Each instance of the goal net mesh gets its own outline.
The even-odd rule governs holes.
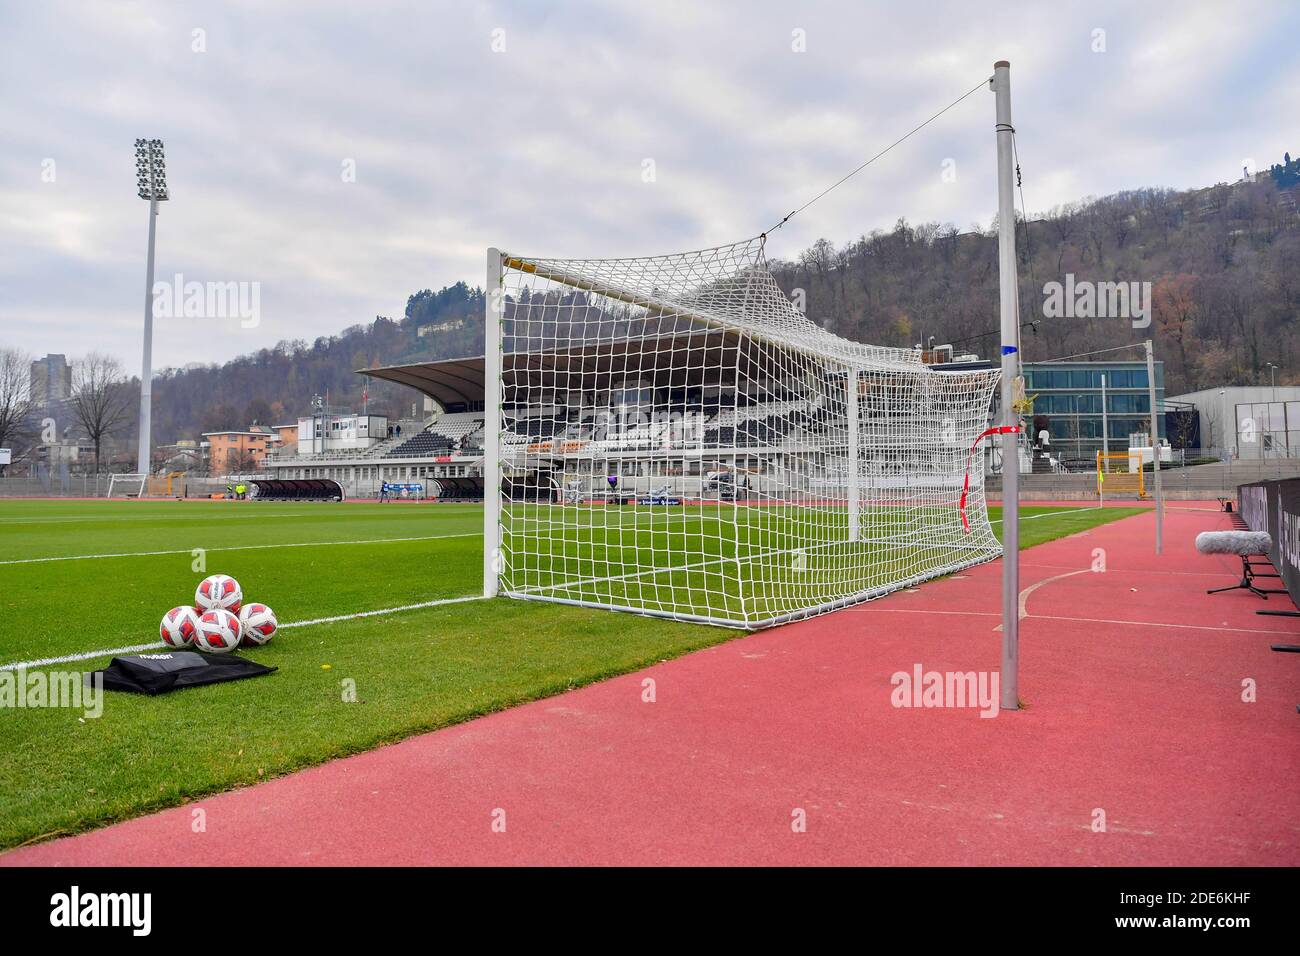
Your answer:
[[[148,482],[149,476],[141,473],[118,473],[110,475],[105,497],[109,498],[118,497],[146,497],[149,493]]]
[[[987,425],[997,370],[953,372],[928,369],[916,351],[852,343],[815,325],[785,296],[766,266],[761,238],[713,249],[653,258],[593,260],[544,259],[503,254],[499,309],[501,373],[497,487],[486,492],[500,496],[499,583],[503,594],[749,628],[763,627],[851,604],[995,557],[1002,552],[987,519],[981,454],[970,468],[966,532],[959,507],[972,444]]]

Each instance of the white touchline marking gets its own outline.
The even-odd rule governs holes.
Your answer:
[[[200,549],[209,552],[218,552],[325,546],[336,546],[360,544],[392,543],[481,536],[481,531],[463,533],[395,538],[339,541],[331,541],[232,546],[224,547],[208,547]],[[178,549],[142,552],[110,553],[68,556],[58,556],[22,559],[1,560],[0,565],[11,565],[93,559],[191,554],[194,549]]]
[[[5,525],[68,522],[109,522],[116,523],[121,521],[138,520],[158,521],[171,520],[195,520],[195,514],[182,515],[178,514],[134,515],[105,514],[91,516],[83,515],[53,516],[22,518],[5,518]],[[320,517],[304,511],[289,513],[251,513],[239,515],[223,515],[219,520],[224,521],[238,518],[299,517]]]
[[[71,662],[126,653],[163,648],[167,646],[160,641],[151,643],[99,650],[0,665],[0,671],[24,669]]]
[[[282,624],[279,629],[289,629],[383,615],[438,606],[486,600],[484,595],[472,595],[455,598],[438,599],[406,605]],[[4,664],[0,665],[0,671],[14,670],[58,664],[147,650],[169,648],[160,641],[151,643],[90,651],[54,657]]]
[[[483,595],[472,595],[454,598],[439,599],[382,609],[287,623],[280,625],[280,629],[288,629],[369,617],[431,607],[479,601],[488,599]]]
[[[1091,513],[1094,509],[1080,507],[1059,511],[1043,513],[1019,517],[1019,521],[1032,520],[1038,518],[1061,515],[1072,514],[1083,512]],[[990,520],[990,525],[1002,523],[1003,519],[999,518]]]

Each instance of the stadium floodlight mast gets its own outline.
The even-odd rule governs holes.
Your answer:
[[[1161,467],[1161,451],[1159,443],[1158,422],[1159,409],[1157,404],[1153,344],[1152,340],[1148,339],[1144,341],[1144,347],[1147,370],[1149,410],[1150,423],[1156,524],[1155,535],[1155,553],[1159,556],[1163,551],[1163,524],[1164,508]]]
[[[1009,62],[1004,60],[995,63],[990,85],[995,95],[998,187],[1001,357],[1002,364],[1001,409],[1004,429],[1017,426],[1017,412],[1014,407],[1015,387],[1021,373],[1017,286],[1013,168],[1014,130],[1011,114]],[[1003,550],[1002,574],[1003,620],[1000,696],[1000,708],[1012,710],[1019,708],[1018,686],[1019,510],[1019,430],[1002,432]]]
[[[144,318],[137,471],[145,476],[151,473],[150,455],[151,449],[151,363],[156,221],[159,202],[169,200],[169,194],[166,180],[163,142],[158,139],[136,139],[135,144],[138,196],[150,203]]]

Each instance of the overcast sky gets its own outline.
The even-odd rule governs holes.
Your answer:
[[[154,368],[221,360],[287,339],[325,336],[380,314],[399,317],[410,293],[462,280],[480,285],[489,244],[527,255],[607,257],[682,251],[753,236],[990,74],[994,59],[1009,58],[1026,202],[1032,212],[1084,197],[1144,186],[1192,187],[1239,178],[1243,159],[1266,166],[1300,147],[1300,14],[1295,3],[1058,3],[1002,7],[987,2],[634,2],[618,3],[42,2],[0,0],[0,342],[36,353],[110,351],[138,372],[149,207],[135,195],[134,138],[164,139],[171,192],[158,219],[157,280],[259,283],[259,322],[247,329],[238,317],[158,318]],[[769,254],[792,256],[821,236],[840,244],[898,220],[988,224],[995,210],[993,94],[981,89],[921,133],[796,218],[769,241]]]

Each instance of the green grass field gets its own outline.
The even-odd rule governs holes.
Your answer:
[[[84,829],[297,769],[631,670],[738,636],[736,631],[557,605],[501,599],[437,606],[284,629],[270,645],[244,654],[280,669],[275,675],[150,698],[110,693],[98,719],[69,708],[0,708],[0,848]],[[481,507],[467,505],[289,504],[242,502],[65,502],[0,500],[0,666],[152,642],[164,610],[192,602],[195,585],[208,573],[230,573],[241,581],[246,599],[270,604],[283,626],[481,592]],[[1134,509],[1025,508],[1020,539],[1025,547],[1126,516]],[[663,531],[636,524],[674,521],[660,510],[657,516],[619,517],[633,524],[620,548]],[[44,671],[90,671],[108,663],[104,656],[45,666]],[[355,686],[355,701],[345,699],[345,681]]]
[[[511,592],[650,609],[684,619],[751,628],[853,594],[881,592],[999,555],[1001,546],[987,530],[964,534],[957,510],[936,506],[879,506],[862,509],[859,536],[849,544],[848,509],[815,506],[710,504],[687,507],[560,507],[544,504],[518,504],[503,510],[503,547],[509,555],[503,582]]]

